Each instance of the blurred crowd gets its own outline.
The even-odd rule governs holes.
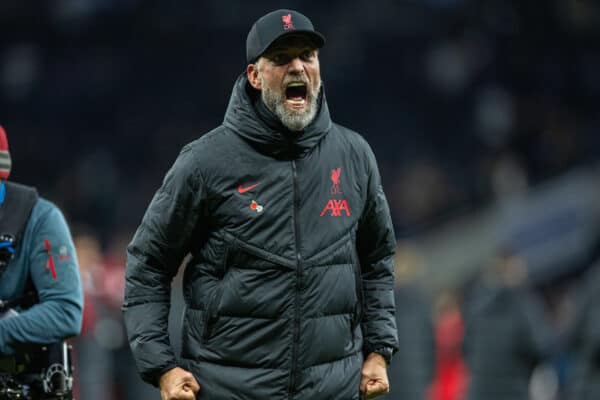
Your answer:
[[[434,295],[428,295],[423,286],[423,276],[418,259],[409,248],[401,248],[396,259],[396,278],[397,318],[401,344],[400,349],[391,366],[392,389],[389,399],[425,399],[429,400],[492,399],[574,400],[599,398],[600,392],[600,235],[591,253],[585,269],[544,287],[534,286],[528,276],[526,261],[509,249],[502,249],[485,263],[478,272],[460,288],[439,291]]]
[[[236,76],[244,70],[245,39],[250,23],[268,10],[291,6],[277,1],[226,1],[102,0],[0,1],[0,121],[10,134],[14,180],[31,184],[64,210],[74,231],[86,292],[84,331],[76,344],[80,399],[152,399],[158,392],[139,381],[129,353],[120,312],[124,280],[124,249],[165,172],[182,146],[220,123]],[[591,168],[600,154],[600,74],[600,5],[590,0],[554,0],[546,2],[511,0],[395,0],[307,2],[291,5],[310,17],[329,40],[320,55],[323,78],[333,119],[364,134],[377,155],[400,243],[414,241],[448,223],[511,196],[522,195],[577,168]],[[512,246],[498,247],[475,274],[459,278],[460,283],[429,289],[417,256],[400,245],[397,266],[398,325],[403,350],[392,365],[392,399],[456,400],[461,399],[528,398],[543,400],[599,398],[582,390],[599,391],[599,371],[600,358],[599,255],[590,245],[584,258],[565,265],[551,280],[528,279],[528,264]]]

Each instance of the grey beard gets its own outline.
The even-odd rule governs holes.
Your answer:
[[[261,78],[262,89],[261,93],[262,99],[267,108],[277,116],[285,127],[292,131],[301,131],[312,122],[316,115],[318,107],[317,100],[321,86],[320,82],[315,95],[307,91],[307,105],[306,110],[298,111],[287,108],[285,104],[285,96],[272,90],[265,85]]]

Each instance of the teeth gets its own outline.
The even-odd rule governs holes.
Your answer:
[[[306,102],[305,101],[304,99],[298,100],[287,99],[286,101],[291,104],[294,105],[302,105]]]
[[[305,86],[305,83],[303,82],[292,82],[288,84],[288,87],[294,87]]]

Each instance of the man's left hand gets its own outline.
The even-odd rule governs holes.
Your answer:
[[[387,373],[387,365],[385,359],[380,354],[372,353],[367,356],[362,368],[360,390],[362,399],[371,399],[389,393],[390,388]]]

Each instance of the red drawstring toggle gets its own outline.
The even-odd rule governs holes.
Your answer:
[[[48,254],[48,260],[46,265],[46,269],[50,269],[52,274],[53,279],[57,279],[57,275],[51,249],[51,244],[49,240],[45,238],[44,243],[44,245],[46,250]]]

